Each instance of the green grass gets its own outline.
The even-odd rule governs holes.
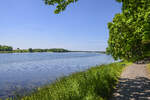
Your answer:
[[[115,87],[118,81],[118,77],[119,78],[122,71],[129,63],[125,62],[122,62],[118,63],[113,63],[113,64],[97,66],[89,69],[83,72],[78,72],[66,77],[61,78],[58,80],[57,80],[51,84],[38,89],[37,91],[27,96],[21,98],[18,100],[106,100],[110,97],[111,97],[113,90]]]
[[[150,72],[150,64],[148,64],[147,67],[149,74]]]

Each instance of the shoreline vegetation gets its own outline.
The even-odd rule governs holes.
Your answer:
[[[33,48],[26,49],[22,49],[18,48],[14,50],[13,47],[10,46],[0,45],[0,53],[28,53],[41,52],[71,52],[69,50],[61,48],[57,48],[47,49],[31,49]]]
[[[25,49],[21,49],[19,48],[15,49],[14,50],[12,46],[0,45],[0,53],[30,53],[43,52],[54,52],[58,53],[69,52],[90,52],[88,53],[92,52],[106,54],[106,52],[104,51],[71,51],[66,49],[60,48],[45,49],[31,49],[33,48]]]
[[[70,51],[65,49],[59,48],[55,48],[51,49],[22,49],[9,51],[0,51],[0,53],[30,53],[43,52],[61,52],[59,53],[66,52],[72,52]]]
[[[118,82],[120,75],[124,68],[125,68],[132,63],[129,62],[118,62],[114,63],[106,65],[102,65],[94,67],[91,68],[82,72],[77,72],[65,77],[60,78],[50,84],[37,89],[36,91],[26,96],[20,97],[9,98],[6,100],[105,100],[109,99],[112,95],[113,91],[115,87]]]
[[[89,69],[82,72],[80,72],[74,73],[68,76],[60,78],[55,81],[51,84],[42,87],[37,89],[36,91],[28,95],[24,96],[5,99],[8,100],[108,100],[112,95],[113,91],[116,86],[118,82],[118,80],[122,72],[127,66],[131,64],[130,62],[118,62],[116,63],[115,63],[93,67]],[[106,50],[107,54],[110,54],[116,60],[120,59],[129,61],[136,62],[140,61],[144,59],[149,59],[150,55],[150,6],[149,8],[150,3],[149,0],[115,0],[118,2],[122,4],[122,11],[119,13],[115,14],[115,16],[112,21],[108,23],[109,34],[108,45],[107,49]],[[15,50],[10,46],[1,46],[0,44],[0,53],[23,53],[30,52],[28,53],[37,52],[70,52],[69,50],[63,49],[33,49],[31,48],[22,50],[18,48]],[[78,1],[79,0],[44,0],[45,4],[51,6],[56,5],[55,13],[58,14],[66,9],[67,6]],[[150,65],[148,65],[146,70],[150,71]]]
[[[147,68],[149,76],[150,76],[150,62],[148,65],[147,63]]]

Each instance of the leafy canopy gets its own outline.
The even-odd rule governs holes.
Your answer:
[[[59,14],[60,12],[64,11],[69,4],[77,2],[79,0],[44,0],[46,5],[52,5],[52,6],[56,5],[56,8],[54,12],[55,14]],[[116,0],[117,2],[121,2],[123,0]]]
[[[77,0],[45,0],[45,4],[50,5],[55,5],[56,3],[57,7],[56,5],[56,10],[53,12],[56,14],[60,13],[60,12],[65,10],[68,5],[72,3],[79,1]]]
[[[121,59],[134,60],[138,60],[144,57],[145,50],[150,50],[146,48],[148,47],[149,49],[150,42],[146,42],[149,41],[150,41],[150,0],[116,0],[117,2],[122,3],[122,13],[116,14],[112,22],[108,23],[109,32],[109,36],[107,52],[112,55],[115,59]],[[61,12],[62,11],[64,11],[69,4],[74,3],[79,0],[45,0],[45,4],[51,5],[55,5],[56,3],[56,8],[55,13],[57,14]]]
[[[144,57],[145,48],[144,41],[150,40],[150,0],[119,0],[117,1],[122,2],[122,13],[116,14],[112,22],[108,23],[109,32],[109,36],[107,52],[111,54],[116,59],[122,59],[135,60],[133,61],[138,60]]]

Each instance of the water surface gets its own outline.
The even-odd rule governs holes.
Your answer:
[[[68,53],[16,53],[4,54],[0,54],[0,98],[2,98],[14,95],[14,91],[22,89],[28,90],[34,88],[38,86],[41,86],[45,84],[49,83],[53,81],[57,78],[71,74],[71,73],[85,70],[91,67],[92,66],[103,64],[107,64],[115,61],[113,59],[111,56],[103,54],[96,53],[76,52],[70,52]]]

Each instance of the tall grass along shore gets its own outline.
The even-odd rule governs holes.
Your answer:
[[[118,77],[119,78],[122,71],[129,63],[127,62],[121,62],[117,63],[113,63],[108,65],[104,65],[93,67],[87,70],[82,72],[78,72],[66,77],[63,77],[57,80],[51,84],[37,89],[36,92],[30,94],[30,95],[15,99],[13,98],[13,100],[105,100],[109,99],[111,97],[113,90],[115,87],[118,81]],[[8,100],[12,100],[12,99],[6,99]]]
[[[150,62],[148,65],[147,63],[147,69],[150,77]]]

